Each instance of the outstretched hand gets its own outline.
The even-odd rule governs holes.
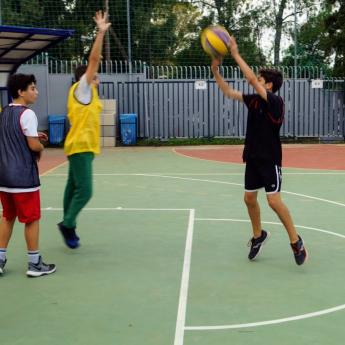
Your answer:
[[[111,25],[111,23],[107,20],[109,19],[108,12],[99,11],[98,10],[93,18],[96,24],[99,31],[100,32],[104,33],[108,30]]]
[[[230,36],[230,41],[228,45],[227,44],[228,49],[232,56],[233,56],[239,53],[238,48],[238,46],[236,40],[234,36]]]

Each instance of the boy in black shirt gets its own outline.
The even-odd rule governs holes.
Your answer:
[[[218,66],[221,62],[217,59],[213,59],[211,68],[218,86],[227,97],[244,102],[248,108],[248,117],[243,160],[246,164],[245,177],[245,193],[244,198],[252,225],[253,236],[249,242],[250,251],[248,256],[249,260],[254,260],[260,252],[263,245],[271,234],[261,228],[260,209],[257,198],[259,188],[265,188],[268,204],[277,213],[287,232],[297,265],[301,265],[307,260],[307,253],[302,239],[297,233],[288,209],[281,199],[280,193],[282,178],[281,172],[282,156],[280,137],[280,130],[284,117],[284,103],[281,97],[274,94],[281,87],[283,79],[280,72],[273,70],[260,70],[258,78],[240,55],[235,38],[231,36],[231,43],[228,48],[232,56],[239,66],[250,84],[251,84],[258,94],[245,95],[229,86],[220,75]]]

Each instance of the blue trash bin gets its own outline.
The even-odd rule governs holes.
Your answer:
[[[65,134],[65,128],[66,116],[62,115],[49,115],[48,118],[49,139],[49,144],[60,144],[63,142]]]
[[[120,114],[119,118],[120,122],[121,142],[125,145],[132,145],[136,144],[137,134],[137,115],[135,114]]]

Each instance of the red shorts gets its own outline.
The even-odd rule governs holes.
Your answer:
[[[41,215],[40,204],[40,192],[39,190],[32,192],[13,193],[0,192],[0,196],[3,209],[3,217],[8,220],[12,220],[18,217],[19,222],[27,224],[40,219]]]

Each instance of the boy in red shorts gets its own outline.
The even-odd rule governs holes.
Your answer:
[[[0,114],[0,196],[3,209],[3,215],[0,225],[0,275],[4,273],[4,268],[7,261],[6,256],[7,247],[12,234],[14,224],[17,217],[20,222],[25,224],[25,237],[28,253],[28,269],[26,273],[28,277],[37,277],[55,272],[57,266],[43,263],[42,258],[39,253],[39,230],[40,208],[40,196],[39,192],[40,184],[37,162],[44,148],[39,139],[47,140],[46,134],[37,132],[38,121],[34,112],[27,107],[35,102],[38,96],[35,77],[33,75],[15,74],[9,77],[7,87],[14,102],[6,106]]]

